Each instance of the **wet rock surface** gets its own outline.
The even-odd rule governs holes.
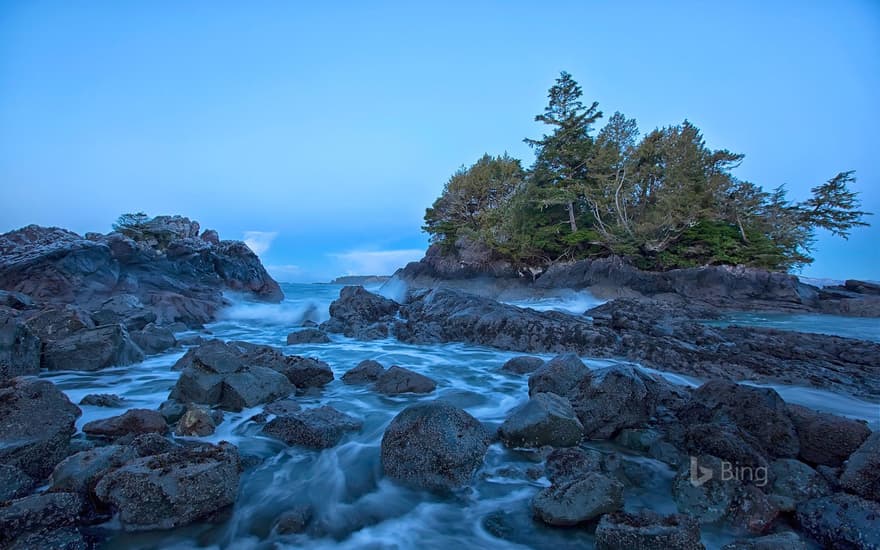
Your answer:
[[[555,484],[539,492],[532,501],[536,518],[548,524],[556,526],[573,526],[597,518],[601,515],[617,511],[623,507],[623,484],[600,473],[591,472],[571,481]]]
[[[92,436],[115,438],[127,435],[136,435],[148,433],[166,434],[169,430],[164,417],[157,411],[146,409],[132,409],[120,415],[100,420],[96,420],[83,425],[83,432]]]
[[[347,384],[365,384],[375,382],[385,371],[385,367],[378,362],[373,360],[364,360],[356,366],[345,373],[342,377],[342,381]]]
[[[664,516],[644,511],[637,514],[619,512],[603,515],[596,529],[596,546],[598,550],[623,550],[627,549],[656,550],[676,549],[681,550],[702,550],[706,547],[701,543],[699,525],[692,519],[687,516],[677,514]]]
[[[360,430],[362,426],[362,421],[328,406],[323,406],[318,408],[310,409],[279,416],[272,420],[262,429],[262,433],[281,440],[290,445],[298,445],[311,448],[320,449],[328,448],[337,445],[347,432]]]
[[[376,380],[374,386],[375,390],[386,395],[398,395],[406,393],[411,393],[424,394],[433,392],[436,387],[436,382],[425,376],[405,368],[397,366],[393,366],[380,374]]]
[[[505,421],[499,429],[499,435],[507,445],[515,447],[540,447],[546,445],[557,447],[568,447],[576,445],[583,437],[583,427],[567,399],[551,393],[537,393],[530,398],[528,402],[515,410]]]

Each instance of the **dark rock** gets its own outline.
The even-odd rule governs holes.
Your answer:
[[[50,307],[28,315],[26,323],[31,332],[45,342],[49,342],[66,338],[84,329],[95,328],[95,324],[91,317],[80,308],[66,303],[64,306]]]
[[[200,236],[201,239],[215,246],[220,244],[220,240],[219,235],[217,231],[212,229],[205,229]]]
[[[50,370],[69,370],[92,371],[112,366],[120,366],[140,362],[145,358],[142,350],[133,342],[125,328],[120,325],[108,325],[90,329],[84,329],[62,339],[48,342],[43,349],[43,365]]]
[[[393,321],[398,312],[400,305],[392,300],[368,292],[361,286],[348,286],[341,289],[339,298],[331,303],[329,310],[331,319],[320,326],[328,332],[340,332],[347,336],[363,340],[380,339],[388,336],[388,323]]]
[[[381,445],[381,458],[383,470],[388,477],[411,486],[436,491],[447,491],[467,484],[477,468],[481,465],[491,439],[480,422],[463,410],[441,401],[433,401],[409,406],[396,416],[385,431]]]
[[[342,377],[342,381],[347,384],[364,384],[374,382],[385,372],[385,368],[378,362],[373,360],[364,360],[347,372]]]
[[[52,474],[51,491],[76,493],[85,495],[93,491],[96,484],[103,476],[129,461],[139,457],[137,450],[129,446],[119,445],[108,445],[80,452],[68,457],[56,466]]]
[[[117,395],[113,394],[88,394],[81,399],[79,403],[81,405],[97,406],[100,407],[116,408],[124,406],[124,399]]]
[[[569,353],[557,356],[538,367],[530,376],[528,382],[530,394],[541,393],[554,393],[558,395],[567,396],[586,378],[591,378],[591,373],[576,354]]]
[[[3,290],[0,290],[0,307],[6,307],[18,310],[23,310],[32,307],[33,303],[30,297],[25,294],[18,292],[11,292]]]
[[[263,409],[265,413],[282,416],[283,415],[288,415],[300,411],[301,409],[300,405],[291,399],[282,399],[266,405]]]
[[[314,512],[311,505],[298,505],[282,513],[275,522],[275,531],[281,534],[294,534],[304,532],[312,518]]]
[[[684,448],[691,456],[712,455],[739,467],[768,468],[769,464],[759,443],[750,435],[742,431],[738,427],[724,424],[695,424],[687,427],[684,436]]]
[[[499,429],[500,438],[508,445],[515,447],[538,447],[546,445],[557,447],[569,447],[578,444],[583,436],[583,427],[567,399],[551,393],[537,393],[532,396],[527,403],[515,410],[505,421]]]
[[[417,393],[424,394],[433,392],[436,388],[436,383],[431,379],[425,376],[410,370],[397,366],[392,366],[380,375],[376,381],[374,387],[379,392],[388,395],[398,395],[404,393]]]
[[[770,489],[770,493],[788,498],[795,505],[806,500],[829,495],[831,491],[829,484],[822,475],[805,464],[793,459],[780,459],[773,462],[770,467],[770,472],[773,483]]]
[[[807,545],[796,532],[788,531],[750,539],[743,539],[737,540],[722,547],[722,550],[807,550]]]
[[[560,484],[577,479],[590,472],[601,472],[603,468],[604,456],[598,451],[590,449],[574,448],[566,448],[564,449],[555,449],[548,455],[545,465],[545,476],[554,484]]]
[[[179,449],[166,453],[137,459],[104,476],[96,487],[96,495],[103,502],[112,506],[118,513],[123,529],[130,531],[154,529],[168,529],[188,524],[205,518],[233,503],[238,491],[240,464],[237,448],[222,441],[218,446],[206,445]]]
[[[164,434],[168,432],[168,427],[164,418],[159,412],[147,409],[131,409],[120,415],[87,423],[83,426],[82,431],[88,435],[115,438],[131,434],[138,434],[151,433]]]
[[[880,502],[880,432],[874,432],[850,457],[846,464],[840,477],[840,484],[843,489],[865,498]]]
[[[532,373],[544,364],[544,360],[538,357],[528,356],[519,356],[510,359],[502,365],[501,370],[503,372],[520,375]]]
[[[824,497],[807,501],[798,506],[796,518],[803,530],[828,548],[843,549],[873,549],[880,548],[880,504],[849,494],[840,493],[832,496]]]
[[[289,333],[286,340],[288,345],[312,343],[328,343],[331,341],[327,334],[321,330],[316,328],[305,328]]]
[[[7,313],[0,309],[0,381],[19,376],[35,375],[39,373],[40,365],[41,341],[19,317],[11,313]]]
[[[147,325],[156,321],[157,317],[155,312],[145,307],[138,297],[130,294],[120,294],[112,297],[100,305],[98,310],[90,315],[97,325],[122,324],[128,331],[136,331],[144,329]]]
[[[159,412],[168,424],[172,424],[178,421],[182,416],[186,410],[186,408],[182,403],[169,399],[160,404],[159,408]]]
[[[216,427],[214,419],[206,407],[193,405],[189,407],[179,420],[174,431],[177,436],[197,436],[202,437],[210,435],[214,433]]]
[[[614,442],[624,448],[642,454],[648,454],[652,446],[662,438],[661,434],[655,430],[651,429],[642,429],[626,428],[619,431],[615,437]]]
[[[732,479],[724,479],[722,460],[708,455],[696,457],[696,465],[684,464],[679,470],[673,481],[672,490],[673,497],[677,505],[679,512],[695,518],[699,523],[713,523],[727,516],[733,504],[740,483]],[[703,475],[712,475],[706,480]]]
[[[573,526],[621,509],[623,505],[623,484],[600,473],[590,472],[575,480],[552,485],[539,492],[533,500],[533,507],[536,518],[548,524],[556,526]]]
[[[150,323],[141,330],[130,331],[130,335],[132,339],[141,349],[145,353],[149,355],[160,353],[177,345],[177,341],[172,331],[164,327],[159,327],[152,323]]]
[[[285,355],[275,348],[268,346],[252,344],[247,342],[233,342],[229,344],[242,352],[241,359],[249,364],[272,369],[284,375],[295,386],[301,389],[321,387],[332,381],[334,377],[330,366],[326,363],[317,359],[298,356],[289,356]]]
[[[698,524],[687,516],[677,514],[662,516],[649,511],[642,511],[635,514],[616,512],[602,516],[596,529],[596,550],[704,550],[704,546],[700,541],[700,529]]]
[[[14,466],[0,464],[0,502],[14,499],[22,497],[26,495],[36,486],[36,482],[22,470]]]
[[[693,400],[679,416],[686,423],[731,423],[752,436],[766,452],[775,457],[797,457],[799,450],[799,442],[796,430],[789,416],[785,403],[774,390],[743,385],[721,380],[712,380],[702,385],[693,392]]]
[[[582,378],[571,392],[571,402],[584,427],[585,435],[588,439],[608,439],[624,428],[643,428],[654,415],[658,406],[662,400],[664,392],[668,394],[675,390],[667,388],[671,385],[658,377],[647,374],[633,367],[625,365],[616,365],[596,370],[590,378]]]
[[[839,466],[866,440],[871,433],[865,422],[851,419],[827,413],[819,412],[802,406],[789,404],[787,408],[796,429],[800,444],[800,458],[806,462],[834,467]]]
[[[766,533],[781,511],[777,504],[760,489],[753,485],[742,485],[736,492],[730,508],[727,513],[727,521],[733,526],[735,530],[758,534]]]
[[[75,527],[54,527],[52,528],[44,528],[35,532],[26,533],[20,536],[9,546],[7,550],[31,550],[35,549],[46,550],[92,550],[95,546],[84,537],[82,533]]]
[[[138,435],[131,435],[118,439],[117,443],[123,442],[128,446],[135,450],[139,456],[143,457],[156,455],[170,452],[179,447],[158,433],[147,433]]]
[[[30,532],[46,529],[51,530],[73,525],[77,522],[82,505],[79,496],[71,493],[43,493],[14,500],[0,509],[0,544],[7,545],[15,539]]]
[[[57,463],[67,456],[70,436],[75,432],[74,422],[81,414],[80,409],[69,401],[67,397],[50,382],[27,378],[14,378],[4,382],[0,380],[0,441],[4,442],[0,447],[0,463],[16,467],[35,479],[42,479],[49,475]]]
[[[298,445],[318,449],[328,448],[338,444],[346,432],[361,430],[362,422],[329,406],[323,406],[318,408],[310,409],[283,416],[279,416],[272,420],[262,429],[262,433],[281,440],[290,445]]]
[[[169,397],[176,401],[218,406],[224,409],[236,411],[288,395],[293,392],[293,387],[286,376],[267,366],[262,366],[244,354],[239,346],[229,344],[216,340],[212,340],[188,351],[173,368],[183,370]]]

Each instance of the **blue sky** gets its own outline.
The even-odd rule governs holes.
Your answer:
[[[744,2],[350,2],[5,2],[0,3],[0,232],[31,223],[65,226],[79,232],[108,230],[117,215],[126,211],[186,214],[228,238],[248,238],[280,280],[324,280],[340,274],[386,271],[420,255],[427,242],[420,229],[423,213],[456,167],[474,162],[483,152],[533,158],[521,139],[542,133],[533,118],[546,104],[546,92],[561,69],[569,71],[608,115],[617,109],[638,120],[642,132],[687,118],[701,128],[709,144],[746,154],[737,176],[770,187],[786,182],[795,200],[841,170],[855,169],[865,209],[880,213],[877,125],[880,117],[880,3],[873,0]],[[804,275],[880,279],[880,216],[874,216],[875,227],[859,230],[847,242],[820,234],[815,262]]]

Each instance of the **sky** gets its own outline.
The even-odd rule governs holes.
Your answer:
[[[226,238],[245,239],[279,280],[322,281],[344,274],[386,274],[423,254],[428,238],[420,229],[424,213],[455,169],[488,154],[508,153],[530,163],[534,156],[521,139],[542,135],[534,117],[545,106],[547,91],[561,70],[569,71],[606,114],[619,110],[637,119],[642,132],[688,119],[702,129],[708,145],[746,154],[736,175],[769,188],[785,183],[796,201],[841,170],[855,170],[864,209],[874,212],[873,227],[856,230],[848,241],[820,233],[813,264],[801,272],[810,277],[880,279],[880,139],[880,3],[875,0],[691,2],[532,1],[356,2],[88,2],[0,1],[0,233],[32,223],[105,233],[122,212],[187,215]]]

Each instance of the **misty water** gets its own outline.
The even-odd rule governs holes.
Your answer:
[[[261,425],[250,420],[262,407],[227,414],[214,435],[200,440],[232,442],[239,447],[245,466],[235,507],[218,520],[163,532],[123,533],[112,523],[101,527],[109,537],[105,548],[380,548],[443,547],[520,548],[535,547],[578,548],[592,547],[592,535],[585,529],[553,529],[531,521],[530,500],[537,491],[548,484],[538,454],[510,450],[495,442],[490,448],[472,486],[453,495],[439,496],[402,487],[381,476],[380,443],[385,428],[396,414],[412,403],[440,398],[462,407],[494,431],[511,409],[528,398],[527,377],[502,374],[498,368],[515,353],[465,344],[407,345],[392,339],[362,342],[331,334],[332,344],[285,345],[286,335],[305,320],[326,321],[330,302],[338,296],[340,285],[283,284],[286,299],[279,305],[239,301],[225,311],[219,321],[206,327],[213,337],[279,346],[285,353],[319,358],[330,364],[336,379],[320,390],[300,394],[295,398],[305,408],[326,404],[363,420],[363,429],[346,437],[338,446],[321,451],[292,447],[260,434]],[[120,409],[85,406],[76,428],[90,421],[116,415],[132,407],[156,408],[165,400],[179,373],[170,369],[184,350],[151,357],[139,364],[93,372],[46,372],[44,377],[53,381],[76,403],[87,393],[116,393],[127,401]],[[386,366],[400,365],[429,376],[437,382],[437,391],[427,396],[384,397],[365,386],[344,385],[339,378],[364,359],[374,359]],[[596,449],[623,453],[647,479],[640,488],[627,489],[625,507],[630,510],[649,508],[661,513],[675,513],[675,505],[669,496],[674,470],[661,462],[630,455],[606,443],[588,443]],[[877,428],[877,405],[815,389],[774,386],[787,401],[870,421]],[[282,536],[272,531],[273,523],[281,512],[306,502],[314,507],[313,521],[305,534]],[[517,305],[577,313],[599,303],[585,292],[521,302]],[[860,323],[841,324],[839,318],[816,316],[808,322],[814,330],[866,338]],[[703,540],[711,549],[731,539],[731,534],[705,527]],[[803,322],[793,317],[774,317],[774,323],[802,330]],[[676,384],[697,385],[701,381],[676,374],[660,373]],[[740,316],[730,322],[767,325],[767,317]],[[592,368],[607,366],[611,361],[582,358]],[[495,537],[485,526],[494,525],[506,538]]]

